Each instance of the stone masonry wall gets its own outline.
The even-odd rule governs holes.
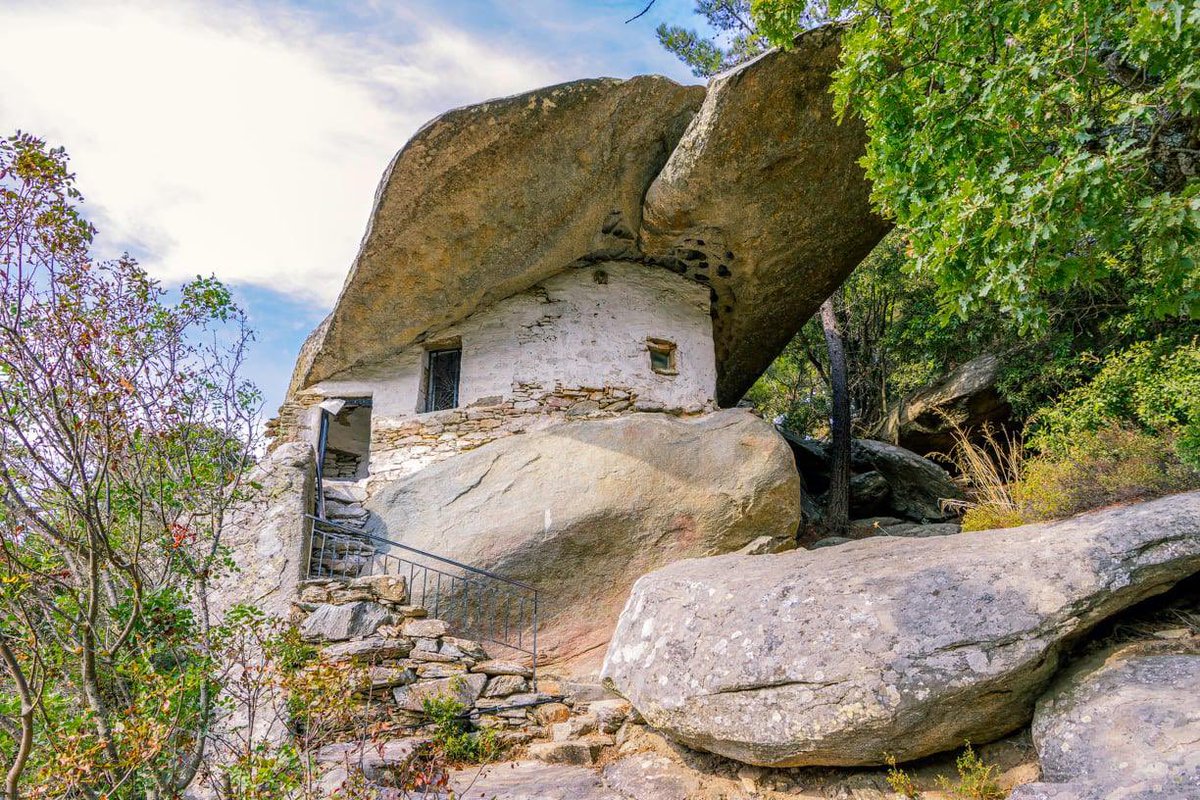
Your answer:
[[[314,394],[302,394],[288,399],[280,407],[276,417],[267,421],[264,431],[268,441],[268,451],[272,452],[281,445],[289,442],[308,441],[309,418],[312,409],[327,398]]]
[[[678,415],[693,415],[715,410],[712,404],[698,404],[684,408],[668,408],[657,402],[640,400],[634,388],[620,386],[590,387],[546,387],[536,383],[514,383],[511,393],[503,399],[487,398],[468,407],[448,410],[401,421],[377,421],[372,430],[371,445],[371,474],[392,476],[410,474],[428,465],[504,437],[538,429],[566,421],[607,417],[636,412],[660,412]]]
[[[612,417],[633,412],[656,412],[682,416],[691,416],[715,411],[715,403],[695,404],[684,407],[669,407],[659,402],[640,398],[636,390],[628,386],[568,387],[558,385],[548,388],[538,383],[514,383],[511,391],[505,398],[484,398],[468,406],[397,420],[374,418],[372,425],[370,447],[370,475],[394,477],[413,473],[428,465],[508,436],[536,430],[567,421]],[[267,423],[267,435],[272,438],[270,451],[287,441],[305,441],[313,434],[309,411],[326,398],[318,395],[303,395],[282,405],[278,416]]]

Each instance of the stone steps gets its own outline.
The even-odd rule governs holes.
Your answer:
[[[305,583],[297,609],[302,638],[319,645],[326,662],[341,665],[356,680],[355,695],[375,709],[380,721],[393,726],[393,737],[366,743],[348,740],[324,747],[314,755],[322,770],[322,785],[328,793],[345,784],[350,775],[362,775],[372,787],[387,788],[408,765],[414,751],[431,731],[424,709],[427,698],[455,697],[470,710],[469,726],[477,730],[490,729],[507,757],[524,756],[547,765],[596,767],[640,729],[641,720],[629,704],[595,682],[546,680],[535,691],[530,667],[512,658],[491,658],[479,642],[454,637],[446,622],[426,617],[425,610],[410,605],[403,576],[379,575],[345,580],[316,579]],[[349,740],[358,734],[347,728],[341,734]]]
[[[312,542],[314,571],[321,576],[353,579],[363,574],[370,566],[377,551],[375,544],[365,536],[365,528],[371,514],[362,505],[366,498],[366,481],[329,480],[322,485],[325,517],[339,529],[323,529],[318,525]],[[364,531],[361,537],[355,535],[355,531]]]

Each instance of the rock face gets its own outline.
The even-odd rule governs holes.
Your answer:
[[[637,414],[605,420],[577,422],[495,442],[381,487],[367,502],[381,536],[537,586],[542,591],[540,647],[552,660],[591,653],[594,670],[634,580],[642,574],[676,559],[733,552],[761,536],[793,536],[799,519],[800,483],[788,447],[769,425],[743,410],[730,409],[689,421],[660,414]]]
[[[948,473],[938,464],[901,447],[870,439],[857,439],[852,442],[851,461],[851,509],[855,516],[883,515],[900,517],[915,522],[939,522],[952,516],[942,507],[941,500],[961,497],[961,492]],[[780,432],[791,448],[809,498],[828,490],[831,463],[826,443],[804,438],[780,427]],[[810,516],[819,518],[823,512],[818,496],[815,500],[817,505]]]
[[[279,618],[287,618],[307,566],[303,554],[307,552],[309,525],[304,516],[312,510],[314,461],[313,449],[305,443],[287,443],[277,448],[259,463],[245,481],[244,486],[252,487],[245,500],[232,509],[222,530],[222,543],[230,549],[238,570],[218,578],[209,604],[217,618],[234,604],[247,603]]]
[[[418,339],[422,334],[458,320],[482,306],[522,291],[590,253],[617,257],[634,253],[642,198],[703,98],[702,87],[684,87],[662,77],[638,77],[625,81],[610,79],[580,80],[450,111],[427,123],[397,154],[382,178],[364,241],[332,314],[307,341],[293,380],[293,390],[329,377],[349,367],[378,360]]]
[[[1200,683],[1200,651],[1158,652],[1135,646],[1113,653],[1105,653],[1070,670],[1038,704],[1033,723],[1033,735],[1042,769],[1042,782],[1021,787],[1012,798],[1082,798],[1200,797],[1200,700],[1196,694]]]
[[[1055,672],[1063,649],[1104,618],[1200,570],[1200,493],[1189,493],[1045,525],[920,539],[875,538],[835,547],[765,556],[724,556],[678,562],[637,581],[610,645],[603,670],[604,680],[633,703],[647,721],[684,745],[764,766],[879,764],[887,752],[904,761],[960,746],[965,739],[982,744],[1027,723],[1035,700]]]
[[[933,385],[919,391],[894,408],[877,432],[880,438],[923,455],[935,452],[949,453],[954,445],[954,429],[956,425],[967,433],[988,424],[1001,424],[1011,415],[1011,407],[998,391],[996,384],[1000,363],[995,355],[984,355],[965,363]]]
[[[881,503],[875,508],[915,521],[938,521],[946,519],[951,515],[941,507],[941,500],[961,497],[961,492],[943,468],[931,461],[903,448],[872,440],[861,439],[853,441],[852,460],[860,469],[867,465],[885,481],[890,490],[885,503]]]
[[[790,52],[773,51],[713,80],[709,88],[683,87],[661,77],[580,80],[451,111],[426,124],[398,153],[383,176],[364,240],[335,308],[304,345],[288,396],[356,366],[371,365],[488,305],[525,290],[581,261],[633,260],[679,271],[712,289],[720,404],[733,405],[798,329],[880,239],[888,227],[870,211],[868,186],[858,162],[866,142],[862,124],[853,118],[837,123],[828,89],[837,58],[840,29],[831,27],[802,34]]]
[[[798,36],[791,51],[772,51],[712,79],[702,107],[646,195],[639,238],[643,251],[712,286],[714,297],[714,328],[718,367],[718,400],[723,406],[737,402],[801,326],[883,236],[888,226],[869,210],[869,187],[858,164],[866,143],[862,123],[852,116],[839,124],[832,106],[829,78],[838,61],[840,29],[828,26]]]
[[[306,573],[309,548],[309,525],[305,516],[312,509],[313,495],[314,454],[311,447],[303,443],[286,443],[277,448],[258,463],[242,484],[247,490],[245,498],[229,511],[222,529],[222,542],[228,549],[237,569],[225,572],[215,580],[209,600],[209,609],[214,620],[219,620],[235,605],[248,604],[277,619],[288,619]],[[261,696],[253,715],[239,699],[228,708],[223,705],[213,727],[217,737],[245,737],[258,741],[283,742],[289,734],[287,727],[273,710],[283,699],[273,689]],[[233,663],[226,666],[236,671],[241,666]]]

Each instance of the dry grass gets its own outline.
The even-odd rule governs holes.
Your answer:
[[[1097,430],[1078,433],[1064,453],[1029,455],[1019,436],[999,434],[989,426],[970,435],[953,422],[955,444],[949,455],[940,458],[956,469],[967,499],[944,502],[946,507],[961,512],[964,532],[1012,527],[1039,521],[1062,518],[1097,508],[1149,499],[1200,487],[1200,472],[1181,462],[1169,439],[1114,424]]]
[[[1016,435],[999,433],[989,424],[973,437],[952,420],[948,420],[952,426],[955,443],[949,454],[939,457],[955,469],[964,488],[967,499],[943,501],[945,508],[963,513],[963,531],[994,529],[1025,524],[1029,519],[1013,492],[1013,487],[1018,486],[1024,477],[1026,457],[1023,444]]]

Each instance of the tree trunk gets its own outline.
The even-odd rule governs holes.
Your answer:
[[[0,633],[0,658],[4,663],[10,675],[10,679],[20,701],[20,732],[17,736],[17,749],[13,755],[4,779],[4,789],[3,794],[7,800],[19,800],[19,791],[20,779],[26,763],[32,751],[34,736],[34,717],[35,709],[32,692],[19,662],[2,633]]]
[[[831,397],[831,463],[830,486],[826,498],[825,524],[834,535],[843,535],[849,527],[849,497],[851,430],[850,408],[846,356],[832,295],[821,305],[820,314],[829,357]]]

